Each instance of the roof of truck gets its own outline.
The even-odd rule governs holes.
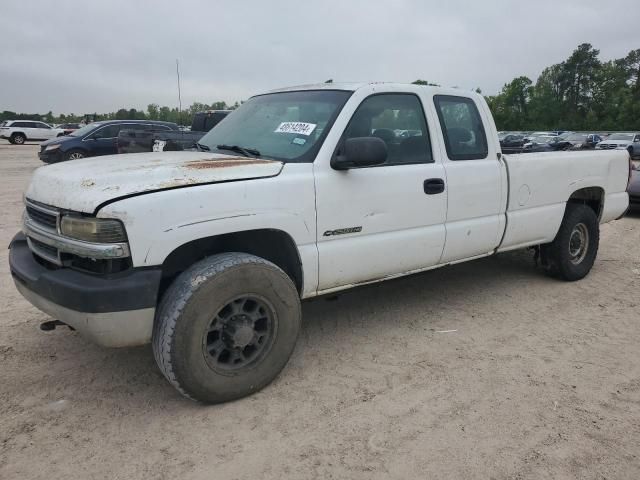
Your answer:
[[[366,87],[382,86],[391,90],[402,90],[406,89],[410,91],[415,91],[419,89],[429,89],[440,94],[457,95],[463,94],[471,96],[478,95],[475,91],[460,89],[452,87],[444,87],[432,85],[425,85],[409,83],[395,82],[347,82],[343,83],[323,83],[299,85],[276,89],[262,93],[265,94],[283,92],[311,90],[333,90],[354,91]]]
[[[343,83],[326,83],[308,84],[292,86],[272,90],[266,93],[284,92],[287,91],[314,90],[341,90],[354,91],[362,87],[375,83],[383,83],[381,82],[345,82]]]

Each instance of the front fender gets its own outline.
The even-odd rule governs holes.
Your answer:
[[[125,225],[129,241],[134,266],[141,267],[161,265],[170,253],[182,245],[201,238],[256,229],[270,229],[283,231],[291,237],[297,246],[304,269],[305,292],[315,290],[317,283],[317,258],[314,187],[310,164],[291,165],[288,174],[283,173],[277,177],[188,187],[161,191],[122,199],[107,205],[98,212],[99,217],[120,219]]]

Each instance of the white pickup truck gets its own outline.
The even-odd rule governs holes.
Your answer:
[[[455,89],[396,84],[372,83],[315,85],[278,90],[251,98],[200,140],[199,151],[145,153],[88,159],[41,167],[34,174],[25,196],[23,228],[10,244],[10,269],[18,289],[32,304],[102,346],[129,346],[152,342],[157,363],[169,382],[187,397],[205,402],[220,402],[245,396],[267,385],[285,365],[294,347],[301,323],[300,300],[510,250],[533,246],[549,273],[568,281],[584,278],[594,264],[599,242],[599,224],[619,218],[628,208],[629,154],[625,151],[591,151],[546,153],[505,157],[501,154],[496,127],[482,96]]]

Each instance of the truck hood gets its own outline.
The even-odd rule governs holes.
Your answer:
[[[76,160],[40,167],[35,171],[25,197],[35,201],[56,207],[86,213],[93,213],[101,204],[121,197],[167,189],[221,182],[244,180],[276,176],[282,171],[283,162],[262,159],[232,156],[207,152],[154,152],[124,155],[115,155]]]

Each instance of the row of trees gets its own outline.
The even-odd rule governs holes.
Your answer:
[[[499,129],[506,130],[640,130],[640,49],[633,50],[625,57],[604,62],[599,59],[599,50],[586,43],[579,46],[567,60],[544,69],[535,82],[525,76],[520,76],[507,83],[497,95],[486,97]],[[240,104],[228,105],[222,100],[211,104],[195,103],[181,112],[177,109],[150,103],[145,111],[124,108],[112,113],[88,115],[91,120],[120,119],[148,119],[168,121],[190,126],[194,112],[211,109],[234,109]],[[27,114],[5,111],[0,114],[0,120],[11,119],[25,119],[40,120],[51,123],[78,122],[87,115],[62,114],[55,116],[51,111],[44,115],[36,114]],[[429,85],[438,85],[425,80],[415,80],[414,84]],[[334,82],[331,78],[324,83]]]
[[[507,83],[497,95],[486,97],[500,130],[640,130],[640,49],[630,51],[625,57],[604,62],[599,59],[599,51],[590,44],[580,44],[567,60],[544,69],[535,82],[525,76],[520,76]]]
[[[98,113],[77,115],[72,113],[67,115],[63,114],[55,115],[50,111],[46,114],[30,114],[18,113],[6,110],[0,113],[0,121],[5,120],[36,120],[54,124],[79,122],[85,119],[91,121],[110,120],[114,119],[123,120],[137,119],[142,120],[146,119],[166,121],[184,125],[191,125],[193,115],[197,112],[205,110],[218,110],[233,109],[239,106],[238,102],[232,105],[228,105],[223,101],[218,101],[210,104],[196,102],[187,108],[181,111],[177,108],[172,108],[155,104],[149,104],[146,111],[138,110],[134,108],[128,109],[122,108],[115,112],[99,114]]]

